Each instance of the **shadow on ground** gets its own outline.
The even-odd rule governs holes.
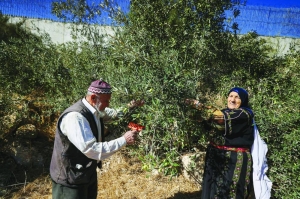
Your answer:
[[[167,198],[168,199],[201,199],[201,193],[203,192],[199,191],[197,191],[195,192],[190,193],[182,192],[176,193],[175,196]]]
[[[43,157],[42,165],[35,166],[34,162],[30,165],[26,167],[18,163],[18,162],[12,155],[12,154],[2,150],[5,143],[6,145],[12,145],[13,139],[6,143],[0,142],[0,146],[3,146],[0,150],[0,199],[8,199],[12,198],[12,195],[20,190],[24,189],[25,186],[34,181],[41,176],[49,174],[49,168],[52,151],[53,145],[53,141],[48,140],[48,138],[43,137],[39,137],[31,140],[30,141],[31,148],[35,148],[39,155]],[[31,156],[37,156],[36,152],[31,154]]]

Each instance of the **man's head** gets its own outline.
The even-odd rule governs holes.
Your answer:
[[[93,93],[100,94],[111,94],[111,86],[106,82],[101,79],[100,80],[96,80],[91,83],[88,89],[88,91]]]
[[[102,114],[106,107],[109,107],[109,103],[111,98],[111,86],[106,82],[101,79],[92,82],[89,87],[88,90],[86,97],[87,100],[100,114],[101,112]]]

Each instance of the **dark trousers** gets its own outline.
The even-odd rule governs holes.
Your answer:
[[[96,199],[97,197],[97,191],[98,189],[97,184],[97,180],[95,180],[95,181],[85,185],[80,185],[82,186],[74,188],[72,187],[68,187],[55,183],[52,179],[52,199]]]

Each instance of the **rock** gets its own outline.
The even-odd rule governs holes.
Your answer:
[[[18,164],[23,166],[26,168],[30,168],[34,167],[35,168],[39,168],[43,167],[44,163],[44,159],[40,152],[34,146],[30,146],[30,141],[22,141],[18,140],[20,141],[14,141],[11,146],[6,146],[5,149],[6,153],[14,159]]]
[[[196,153],[191,153],[183,155],[181,159],[183,167],[183,175],[186,179],[195,181],[201,185],[203,172],[204,166],[205,156],[205,152],[194,152]]]
[[[153,169],[151,173],[153,176],[157,176],[160,175],[159,170],[157,169]]]
[[[28,124],[24,125],[20,127],[16,130],[16,136],[20,137],[25,138],[33,139],[37,137],[38,134],[35,126],[31,124]]]

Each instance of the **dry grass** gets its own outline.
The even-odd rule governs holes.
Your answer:
[[[103,163],[103,169],[99,171],[98,176],[99,181],[98,186],[98,199],[148,199],[152,198],[159,199],[193,199],[200,198],[200,193],[198,184],[187,180],[182,176],[172,178],[161,175],[153,175],[141,170],[141,162],[135,158],[129,158],[129,156],[124,154],[127,150],[122,150]],[[26,185],[21,187],[15,192],[5,198],[20,199],[51,199],[51,182],[48,174],[44,174]]]

